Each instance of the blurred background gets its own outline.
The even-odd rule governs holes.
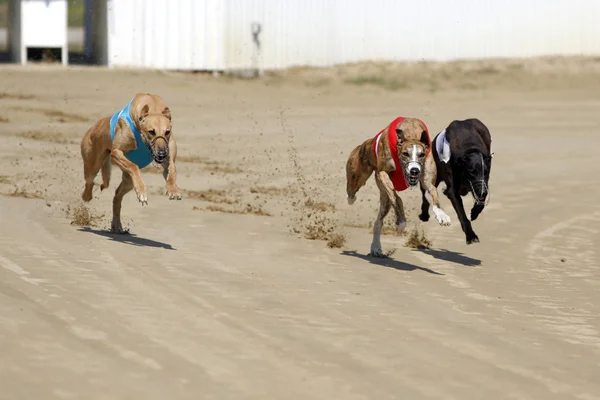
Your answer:
[[[112,66],[144,67],[175,70],[252,71],[259,74],[264,70],[301,66],[329,66],[342,63],[366,61],[444,61],[457,59],[584,55],[600,54],[600,29],[597,23],[600,13],[600,2],[574,2],[566,0],[534,1],[453,0],[449,1],[354,0],[14,0],[0,0],[0,50],[5,52],[4,60],[23,63],[41,58],[73,63],[89,63]]]

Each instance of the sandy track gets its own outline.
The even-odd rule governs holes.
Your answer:
[[[598,256],[600,212],[597,170],[598,154],[586,151],[600,126],[599,99],[594,81],[533,90],[509,90],[492,79],[484,89],[398,92],[317,81],[271,79],[265,84],[189,75],[38,67],[28,69],[4,68],[1,93],[0,155],[5,162],[0,181],[0,208],[0,399],[69,398],[348,399],[445,398],[600,399],[600,338]],[[434,244],[431,250],[415,251],[403,247],[404,237],[384,236],[384,249],[397,249],[390,260],[376,260],[365,256],[370,245],[369,223],[375,216],[378,195],[372,180],[359,193],[359,201],[352,207],[345,204],[343,165],[351,148],[383,127],[398,113],[421,116],[436,133],[452,119],[478,116],[491,128],[496,155],[492,172],[492,202],[473,226],[483,242],[467,247],[455,214],[445,197],[442,201],[454,224],[447,229],[430,222],[423,226]],[[94,215],[106,215],[91,229],[73,226],[65,210],[77,208],[82,185],[77,142],[91,121],[123,105],[135,91],[159,92],[172,108],[181,150],[179,186],[188,194],[180,203],[167,200],[159,174],[143,174],[151,190],[149,206],[142,208],[131,194],[124,200],[124,221],[134,235],[118,239],[106,233],[111,194],[96,192],[90,208]],[[290,232],[293,227],[304,229],[317,219],[349,239],[343,249],[328,249],[323,241],[310,241]],[[417,193],[406,194],[411,229],[416,223]],[[119,173],[114,169],[112,187],[118,184]],[[241,213],[210,212],[207,207]]]

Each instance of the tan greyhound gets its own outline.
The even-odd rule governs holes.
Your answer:
[[[154,162],[162,165],[164,178],[167,184],[167,193],[170,199],[180,200],[181,196],[176,185],[176,170],[175,163],[177,152],[177,146],[172,133],[171,112],[160,97],[156,95],[139,93],[121,110],[111,116],[100,119],[84,135],[81,142],[81,154],[83,159],[85,186],[82,196],[83,201],[89,202],[92,198],[94,179],[101,168],[102,178],[101,191],[108,187],[111,175],[111,167],[113,163],[123,171],[122,180],[115,193],[113,200],[113,214],[111,231],[115,233],[127,233],[122,227],[120,215],[123,196],[133,189],[139,201],[143,205],[148,203],[147,191],[139,170]]]

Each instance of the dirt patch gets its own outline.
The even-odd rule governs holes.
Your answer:
[[[76,114],[66,113],[62,111],[58,110],[42,110],[44,115],[53,118],[58,122],[64,123],[69,122],[86,122],[90,121],[89,118]]]
[[[11,121],[7,118],[5,117],[1,117],[0,115],[0,123],[8,123]]]
[[[15,197],[29,199],[41,199],[43,198],[43,194],[39,191],[30,191],[24,188],[21,188],[15,187],[13,191],[6,194],[10,197]]]
[[[334,204],[323,202],[317,202],[311,199],[307,199],[304,204],[304,206],[308,209],[325,212],[329,211],[334,212],[336,211],[336,208]]]
[[[71,206],[67,206],[67,215],[71,220],[71,225],[80,226],[82,227],[87,226],[93,227],[98,226],[98,223],[104,218],[104,214],[100,215],[95,214],[84,204],[80,204],[71,210]]]
[[[53,109],[39,108],[16,106],[8,107],[14,110],[22,111],[30,113],[33,112],[40,113],[48,117],[53,118],[55,122],[88,122],[91,120],[89,118],[78,114],[67,113],[59,110]]]
[[[28,131],[21,133],[17,134],[17,136],[32,140],[49,142],[53,143],[62,144],[75,144],[79,143],[77,140],[68,138],[61,134],[57,133],[52,133],[36,131]]]
[[[432,244],[431,240],[427,238],[424,231],[417,228],[419,227],[415,227],[410,233],[405,245],[407,247],[415,249],[427,249],[431,248]]]
[[[17,94],[12,93],[0,92],[0,99],[9,99],[22,100],[26,100],[35,99],[35,96],[31,95]]]
[[[262,187],[259,186],[250,188],[250,193],[257,194],[262,194],[270,196],[281,196],[288,195],[295,192],[295,190],[291,188],[268,187]]]
[[[554,88],[570,87],[596,81],[600,71],[600,60],[596,57],[542,57],[528,59],[460,60],[449,62],[360,62],[337,65],[331,68],[309,67],[300,67],[268,72],[266,77],[276,81],[297,80],[308,86],[313,86],[315,82],[321,87],[333,84],[341,84],[390,91],[415,90],[433,92],[444,90],[475,90],[500,87],[509,88],[513,90],[536,89],[548,90],[550,85]]]
[[[236,167],[232,167],[227,165],[208,165],[202,168],[202,169],[213,174],[217,173],[226,174],[237,174],[242,173],[245,171],[241,169]]]
[[[12,183],[12,181],[10,177],[6,175],[0,175],[0,184],[8,184]]]
[[[332,248],[342,248],[345,246],[346,242],[346,236],[343,234],[337,233],[333,233],[327,242],[327,247]]]
[[[198,164],[215,165],[219,165],[220,163],[221,162],[206,159],[202,157],[198,156],[193,156],[179,155],[178,154],[176,162],[193,163]]]
[[[206,207],[201,208],[194,206],[192,210],[201,210],[215,212],[219,212],[233,214],[251,214],[261,216],[271,216],[271,214],[265,211],[260,207],[254,206],[247,204],[245,208],[239,209],[230,209],[220,206],[214,205],[210,205]]]
[[[231,193],[224,190],[210,189],[202,191],[184,190],[184,192],[187,198],[199,200],[213,203],[224,204],[235,204],[239,203],[239,200],[231,197],[232,195]]]
[[[212,160],[208,159],[198,156],[182,156],[178,155],[176,161],[179,162],[197,164],[201,166],[202,170],[206,171],[212,174],[218,173],[225,174],[235,174],[245,172],[240,168],[234,167],[225,162]]]

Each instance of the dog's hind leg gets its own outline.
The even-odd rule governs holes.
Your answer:
[[[363,145],[359,145],[353,150],[347,162],[346,167],[347,189],[347,198],[348,204],[352,205],[356,199],[356,194],[361,187],[365,185],[365,184],[372,174],[375,169],[364,162],[360,156]]]
[[[123,230],[121,222],[121,212],[122,200],[125,194],[131,191],[134,187],[132,179],[129,173],[123,171],[122,181],[116,190],[115,195],[113,199],[113,217],[111,227],[111,232],[116,233],[123,234],[128,232]]]
[[[109,155],[107,155],[102,166],[102,183],[100,187],[101,191],[109,187],[110,180],[111,176],[112,165],[111,158]]]
[[[389,195],[385,187],[382,187],[384,183],[381,183],[378,175],[376,175],[377,184],[380,190],[380,207],[377,218],[374,224],[373,229],[373,240],[371,246],[371,251],[369,255],[376,257],[383,257],[384,255],[381,247],[381,243],[380,238],[384,219],[389,212],[392,205]]]
[[[84,190],[82,194],[82,198],[85,202],[89,202],[92,198],[92,194],[94,183],[94,179],[102,167],[103,169],[103,163],[107,156],[107,152],[95,153],[94,154],[93,149],[82,150],[82,154],[84,166],[84,172],[85,186]],[[104,170],[103,173],[104,176]]]

